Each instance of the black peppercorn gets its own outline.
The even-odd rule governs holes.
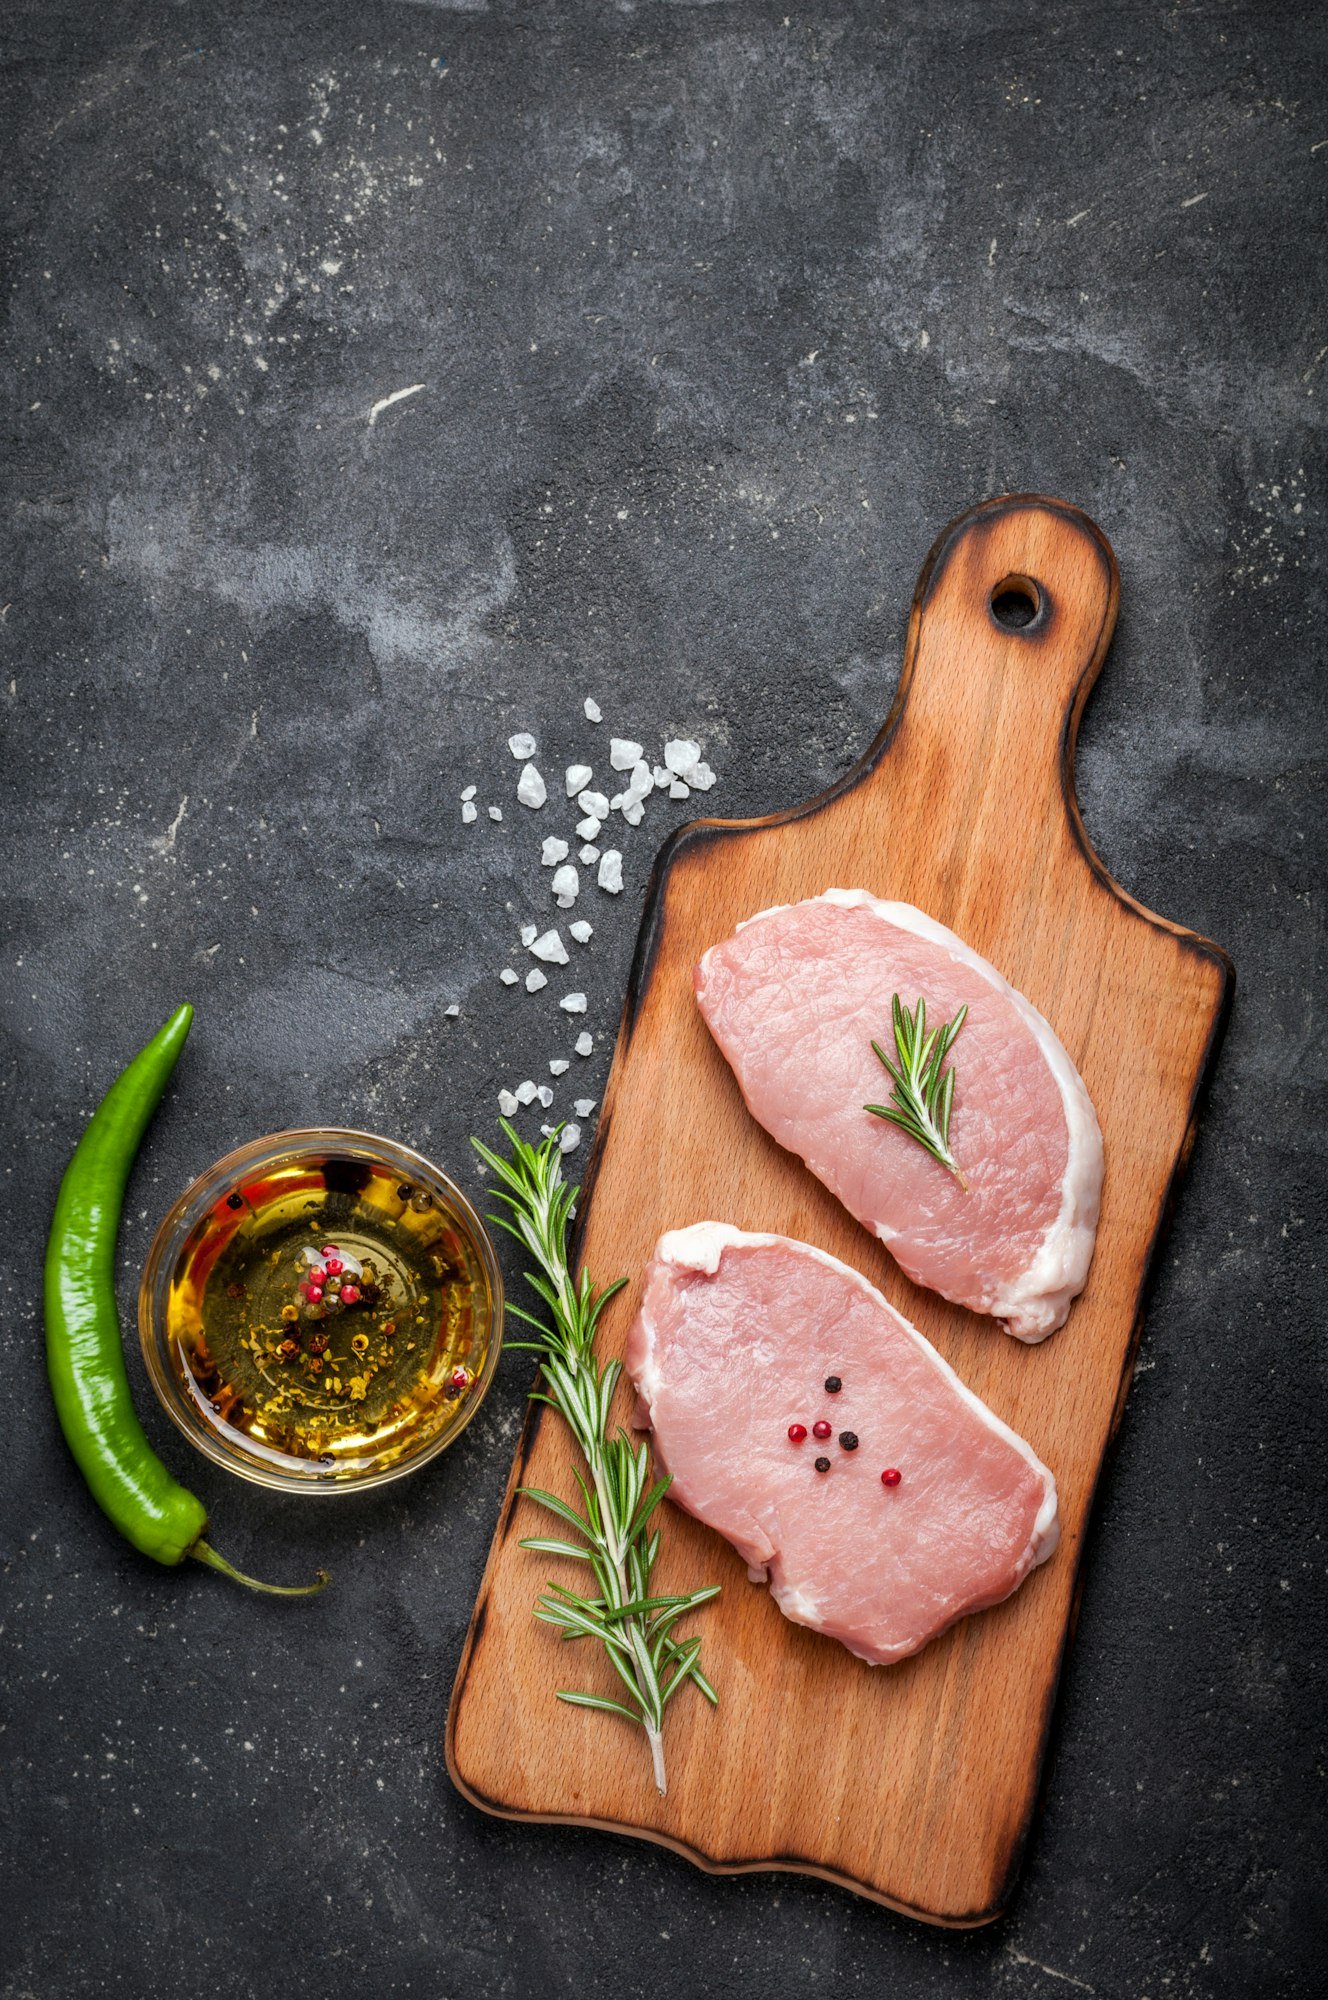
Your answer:
[[[242,1195],[238,1192],[232,1192],[227,1198],[227,1206],[233,1210],[237,1210],[243,1207],[244,1203]]]
[[[821,1456],[816,1458],[814,1462],[815,1468],[819,1473],[824,1473],[830,1470],[831,1462],[828,1457]]]
[[[857,1434],[850,1431],[845,1431],[839,1434],[839,1442],[842,1449],[851,1452],[858,1448],[859,1440]]]
[[[836,1375],[830,1375],[825,1380],[824,1387],[827,1392],[833,1394],[839,1393],[842,1388],[842,1379]]]

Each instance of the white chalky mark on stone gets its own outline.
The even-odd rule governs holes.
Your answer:
[[[528,971],[525,981],[526,990],[531,993],[541,990],[548,984],[547,977],[537,966]]]
[[[566,768],[565,781],[566,793],[569,798],[573,798],[590,784],[593,774],[593,768],[584,764],[572,764]]]
[[[582,812],[589,817],[592,816],[601,822],[608,817],[609,809],[608,799],[604,794],[586,789],[578,795],[576,803]]]
[[[394,405],[423,391],[426,385],[418,383],[394,392],[376,401],[370,408],[368,414],[368,427],[374,427],[380,414]]]
[[[585,1013],[587,1006],[587,998],[583,992],[574,992],[564,995],[559,1004],[563,1011],[575,1014]]]
[[[610,761],[613,769],[617,771],[630,770],[642,756],[642,745],[631,740],[612,738],[610,745]]]
[[[509,749],[515,760],[524,760],[533,756],[537,747],[536,738],[528,732],[517,732],[507,740]]]
[[[569,954],[557,928],[551,928],[541,936],[532,940],[529,947],[533,956],[545,963],[565,964],[569,962]]]
[[[577,1038],[575,1045],[575,1052],[582,1057],[587,1057],[593,1052],[593,1037],[589,1031],[585,1030]]]
[[[589,921],[582,919],[569,924],[569,933],[575,941],[581,944],[587,943],[593,934],[593,927]]]
[[[541,864],[546,867],[553,867],[565,860],[569,852],[568,842],[558,837],[550,836],[544,840],[541,852]]]
[[[584,713],[587,719],[593,723],[599,723],[602,719],[602,712],[596,701],[591,697],[587,697],[584,702]]]
[[[499,1091],[497,1101],[501,1115],[509,1118],[515,1115],[519,1107],[519,1100],[511,1091],[504,1089]]]
[[[501,982],[507,985],[515,985],[519,983],[519,976],[516,971],[510,968],[504,968],[499,975]]]
[[[517,1086],[514,1094],[518,1103],[522,1105],[528,1105],[535,1100],[537,1093],[537,1086],[533,1080],[526,1079]]]
[[[623,887],[621,851],[610,849],[604,852],[599,863],[597,881],[600,888],[612,894],[619,894]]]
[[[571,863],[566,863],[556,871],[553,877],[551,887],[558,906],[564,908],[570,907],[575,901],[579,891],[579,875],[577,870]]]
[[[575,1099],[574,1108],[577,1116],[582,1119],[589,1117],[595,1108],[597,1100],[585,1098]]]
[[[477,818],[477,809],[472,802],[467,801],[462,803],[461,816],[463,824],[473,823]]]
[[[528,763],[523,766],[517,789],[517,800],[528,808],[539,809],[545,804],[547,797],[547,788],[541,773],[533,763]]]

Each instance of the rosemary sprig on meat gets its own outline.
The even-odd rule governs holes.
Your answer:
[[[927,1032],[925,1000],[920,996],[912,1013],[895,993],[891,1004],[897,1062],[892,1061],[875,1039],[871,1047],[893,1081],[890,1105],[868,1104],[863,1109],[901,1128],[951,1173],[965,1191],[968,1186],[949,1148],[949,1132],[955,1077],[954,1068],[944,1069],[945,1060],[966,1019],[967,1005],[961,1006],[951,1022]]]
[[[539,1268],[524,1275],[549,1311],[551,1326],[510,1303],[507,1309],[535,1330],[536,1339],[508,1344],[539,1354],[543,1368],[531,1397],[549,1404],[567,1421],[586,1464],[587,1476],[574,1467],[582,1508],[537,1487],[520,1488],[579,1538],[524,1537],[521,1547],[587,1564],[596,1589],[586,1596],[550,1582],[536,1602],[534,1615],[569,1639],[598,1639],[624,1686],[626,1702],[595,1692],[558,1690],[559,1700],[615,1714],[644,1729],[660,1794],[667,1790],[662,1735],[665,1706],[689,1679],[713,1705],[718,1696],[699,1666],[700,1639],[676,1634],[677,1623],[720,1592],[714,1584],[680,1595],[652,1595],[650,1581],[661,1540],[660,1528],[649,1524],[671,1481],[667,1475],[650,1484],[650,1449],[610,1422],[611,1402],[623,1368],[617,1359],[600,1362],[595,1349],[596,1328],[605,1303],[627,1282],[622,1278],[597,1293],[585,1268],[576,1280],[567,1261],[568,1231],[579,1189],[564,1182],[557,1132],[537,1147],[527,1144],[502,1120],[511,1155],[505,1159],[474,1138],[475,1151],[502,1183],[494,1192],[507,1209],[490,1217],[520,1243]]]

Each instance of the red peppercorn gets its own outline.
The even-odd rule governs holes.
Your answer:
[[[304,1288],[306,1297],[311,1304],[317,1304],[324,1298],[323,1289],[320,1285],[310,1284]]]
[[[822,1419],[816,1421],[812,1427],[813,1436],[818,1439],[828,1438],[832,1432],[832,1427],[829,1421]]]
[[[884,1486],[892,1488],[898,1486],[901,1482],[901,1472],[894,1468],[886,1468],[881,1475],[881,1482]]]
[[[794,1444],[803,1442],[807,1435],[807,1429],[805,1425],[795,1422],[788,1427],[788,1437]]]
[[[312,1284],[322,1284],[327,1274],[322,1266],[315,1265],[308,1270],[307,1281]]]
[[[360,1291],[358,1287],[352,1284],[343,1284],[340,1293],[342,1304],[353,1305],[360,1299]]]
[[[463,1367],[457,1367],[448,1378],[448,1385],[453,1392],[457,1394],[463,1393],[470,1386],[471,1378],[468,1371]]]
[[[339,1257],[326,1257],[326,1271],[329,1277],[340,1276],[344,1269],[344,1263]]]

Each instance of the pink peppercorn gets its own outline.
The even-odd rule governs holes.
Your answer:
[[[832,1432],[832,1427],[829,1421],[823,1419],[815,1421],[812,1427],[813,1436],[818,1439],[828,1438]]]
[[[788,1437],[794,1444],[803,1442],[807,1435],[807,1429],[805,1425],[795,1422],[788,1427]]]
[[[358,1287],[352,1284],[343,1284],[340,1293],[342,1304],[353,1305],[358,1301],[361,1295]]]
[[[901,1482],[901,1472],[894,1468],[887,1468],[881,1474],[881,1482],[884,1486],[892,1488],[898,1486]]]

